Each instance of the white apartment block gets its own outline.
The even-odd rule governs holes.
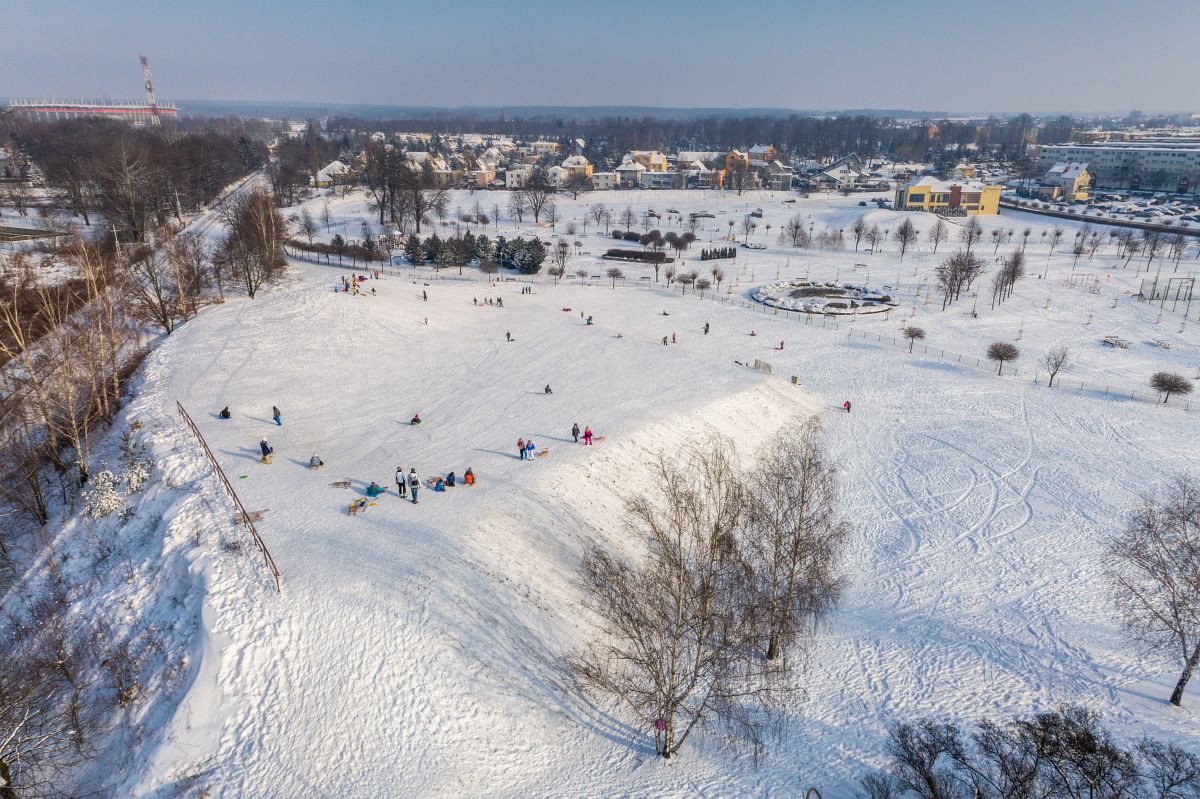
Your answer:
[[[1085,162],[1095,177],[1094,185],[1099,188],[1194,192],[1200,189],[1200,143],[1185,141],[1112,141],[1100,143],[1043,145],[1038,150],[1039,168],[1044,172],[1059,162]]]

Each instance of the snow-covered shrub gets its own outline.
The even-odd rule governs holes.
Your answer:
[[[149,466],[150,462],[146,455],[146,445],[134,439],[132,430],[126,430],[122,435],[121,443],[120,466],[120,480],[128,493],[134,493],[140,490],[150,478]]]
[[[92,476],[83,495],[85,512],[93,518],[104,518],[123,507],[123,498],[117,487],[119,483],[117,476],[108,468],[103,468]]]

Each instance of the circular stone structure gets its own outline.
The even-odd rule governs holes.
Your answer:
[[[769,306],[791,311],[832,315],[846,315],[883,312],[899,305],[898,301],[888,294],[879,292],[861,284],[792,280],[767,284],[755,289],[752,295],[755,300]]]

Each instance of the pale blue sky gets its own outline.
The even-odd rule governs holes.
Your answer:
[[[957,0],[866,0],[643,1],[455,0],[424,2],[269,0],[105,0],[6,0],[0,4],[0,96],[141,96],[138,53],[150,56],[159,98],[343,102],[412,105],[621,105],[820,108],[899,108],[959,111],[1199,110],[1200,0]]]

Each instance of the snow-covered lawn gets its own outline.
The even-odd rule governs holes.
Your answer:
[[[1028,276],[1001,311],[926,303],[917,288],[937,262],[931,255],[825,253],[778,246],[773,226],[768,249],[724,263],[735,300],[764,282],[805,276],[911,288],[901,309],[939,348],[977,356],[991,340],[1020,338],[1025,362],[1003,378],[870,340],[732,301],[721,304],[663,289],[561,284],[427,281],[411,272],[370,281],[378,296],[334,293],[343,271],[299,264],[287,282],[253,301],[235,300],[200,314],[151,356],[131,415],[146,421],[161,468],[195,481],[204,468],[173,411],[176,398],[189,409],[250,509],[269,509],[258,526],[284,574],[280,596],[247,553],[213,552],[206,567],[199,670],[137,792],[163,798],[190,784],[219,796],[692,796],[795,795],[815,783],[829,796],[848,796],[862,772],[881,763],[887,722],[927,714],[963,720],[1043,709],[1067,700],[1099,708],[1121,734],[1149,733],[1200,749],[1196,686],[1176,711],[1163,701],[1177,675],[1176,664],[1141,659],[1118,631],[1099,576],[1099,546],[1139,496],[1200,458],[1184,441],[1200,417],[1178,408],[1048,389],[1030,381],[1037,355],[1060,340],[1074,342],[1078,360],[1068,379],[1142,384],[1158,368],[1194,374],[1199,363],[1194,330],[1125,295],[1134,278],[1097,255],[1100,295],[1058,286],[1072,256],[1053,256],[1046,281]],[[683,756],[667,766],[653,756],[652,731],[633,726],[618,706],[578,695],[561,663],[591,632],[573,577],[589,540],[627,548],[621,501],[644,489],[649,458],[713,429],[733,437],[744,457],[783,421],[810,412],[822,415],[856,531],[845,567],[853,587],[818,643],[786,733],[757,767],[707,738],[691,738]],[[785,195],[719,199],[636,191],[628,200],[677,210],[762,208],[774,226],[794,213],[846,229],[858,214],[892,227],[899,215],[831,197],[783,205]],[[398,464],[425,477],[473,468],[480,482],[439,494],[424,489],[416,506],[396,497],[391,475]],[[373,480],[390,490],[357,518],[345,508]],[[900,321],[897,313],[854,321],[855,329],[896,336]],[[551,454],[527,464],[516,459],[516,438],[530,436]],[[607,438],[593,449],[569,441],[573,421]],[[216,505],[196,526],[229,528],[229,509]],[[273,465],[257,463],[257,442],[265,435],[276,449]],[[1134,342],[1127,351],[1103,348],[1098,338],[1112,332]],[[353,229],[361,198],[336,211]],[[619,211],[626,201],[585,194],[573,208],[602,199]],[[1020,229],[1025,221],[1007,215],[981,222]],[[759,358],[773,365],[774,377],[740,365]],[[328,465],[314,474],[303,467],[315,450]],[[272,404],[283,412],[283,427],[271,423]],[[502,296],[504,308],[473,304]],[[1033,265],[1046,253],[1030,244]]]

